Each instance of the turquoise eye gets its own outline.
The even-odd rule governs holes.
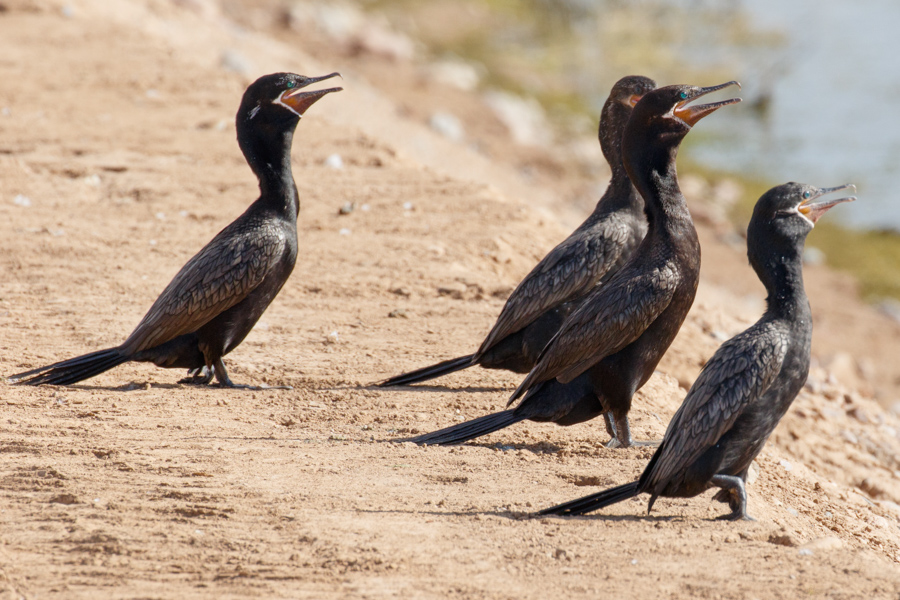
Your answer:
[[[294,88],[296,85],[296,83],[292,81],[288,81],[290,82],[287,82],[287,88],[290,89]]]
[[[803,194],[803,198],[805,199],[809,199],[811,196],[811,192],[809,191],[805,191]]]
[[[687,93],[683,91],[679,94],[679,97],[682,99],[686,99],[687,97]]]

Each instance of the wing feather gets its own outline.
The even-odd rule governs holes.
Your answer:
[[[635,268],[618,274],[605,285],[595,289],[569,317],[541,354],[537,364],[519,387],[513,398],[534,384],[554,378],[564,383],[570,381],[604,358],[619,351],[637,339],[669,305],[676,291],[679,278],[674,262],[666,262],[656,268],[650,269]]]
[[[239,303],[260,284],[281,259],[287,244],[286,234],[277,225],[261,221],[250,227],[239,220],[227,227],[186,263],[164,290],[123,345],[135,352],[153,347],[196,330],[226,310]]]
[[[625,249],[633,246],[630,239],[634,232],[632,227],[621,221],[612,220],[604,223],[600,233],[594,228],[578,230],[548,253],[520,283],[509,297],[492,329],[483,342],[475,356],[483,354],[500,341],[530,324],[547,311],[563,303],[587,294],[619,261]]]
[[[763,395],[780,370],[787,351],[787,341],[774,324],[762,322],[724,343],[705,366],[667,428],[660,454],[651,471],[647,473],[646,489],[662,489],[673,478],[682,472],[718,441],[734,424],[744,409]]]

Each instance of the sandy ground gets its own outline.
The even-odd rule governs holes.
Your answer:
[[[344,72],[346,91],[318,102],[299,126],[292,156],[301,199],[301,255],[293,276],[248,339],[227,359],[235,381],[292,385],[293,391],[248,392],[179,386],[180,373],[131,363],[71,388],[19,388],[0,382],[0,598],[593,598],[610,596],[684,598],[896,598],[900,592],[900,421],[885,406],[898,397],[898,326],[857,301],[850,279],[821,267],[806,270],[817,325],[812,378],[760,457],[749,495],[754,523],[715,522],[725,507],[709,499],[660,500],[649,517],[643,497],[581,519],[529,519],[531,511],[637,477],[650,455],[649,449],[607,450],[601,422],[570,427],[524,423],[460,448],[422,448],[396,440],[499,409],[521,376],[472,368],[419,389],[385,391],[369,386],[379,378],[475,350],[515,283],[585,213],[566,199],[603,185],[568,167],[554,148],[517,149],[475,96],[422,83],[418,65],[393,63],[323,45],[322,38],[260,28],[238,2],[225,13],[212,3],[160,0],[3,0],[0,10],[0,371],[4,375],[121,342],[183,262],[256,198],[256,184],[234,141],[233,115],[246,82],[267,71]],[[658,372],[636,398],[632,418],[637,438],[659,437],[703,362],[720,342],[756,320],[764,296],[734,235],[701,195],[691,198],[704,248],[703,281],[693,312]],[[480,143],[456,143],[436,135],[423,124],[430,109],[448,101]],[[222,53],[238,53],[248,64],[243,73],[223,68]],[[343,157],[343,170],[324,166],[332,153]],[[349,216],[337,212],[348,201],[358,206]]]

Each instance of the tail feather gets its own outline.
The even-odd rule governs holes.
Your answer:
[[[70,385],[94,376],[113,368],[129,360],[118,348],[112,348],[91,353],[14,375],[9,378],[12,383],[26,385]]]
[[[388,387],[406,385],[426,381],[447,374],[461,370],[471,366],[474,355],[468,355],[444,361],[427,367],[426,367],[390,378],[378,383],[377,386],[382,387]]]
[[[571,516],[582,515],[611,505],[636,496],[640,493],[638,480],[630,483],[615,487],[562,504],[539,511],[538,515],[562,515]]]
[[[499,430],[526,419],[526,417],[515,415],[513,409],[491,414],[420,436],[408,440],[417,444],[440,445],[447,445],[458,444]]]

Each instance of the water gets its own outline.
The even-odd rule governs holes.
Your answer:
[[[776,183],[789,180],[801,181],[825,187],[846,182],[856,183],[860,202],[845,207],[841,212],[846,224],[859,227],[900,229],[900,202],[897,177],[900,166],[900,70],[894,61],[900,54],[900,3],[895,0],[857,0],[853,2],[802,0],[750,0],[740,5],[758,29],[781,33],[782,42],[768,48],[728,45],[716,48],[684,47],[692,58],[733,64],[744,87],[742,95],[748,101],[742,110],[730,110],[728,118],[710,119],[702,125],[715,134],[692,148],[692,159],[716,168],[761,176]],[[767,99],[768,105],[754,107],[754,100]]]

